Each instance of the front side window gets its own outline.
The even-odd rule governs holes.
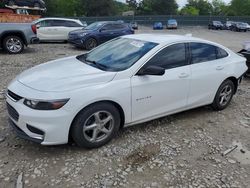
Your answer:
[[[167,69],[169,69],[184,66],[188,64],[187,60],[186,59],[186,50],[184,42],[179,44],[175,44],[165,48],[158,53],[151,59],[150,59],[146,65],[147,66],[157,66]]]
[[[105,71],[115,71],[113,72],[121,71],[125,70],[132,66],[135,63],[158,44],[156,43],[133,39],[123,38],[117,38],[98,47],[86,54],[81,55],[77,57],[78,60]]]
[[[217,56],[216,47],[212,45],[203,43],[190,43],[191,55],[193,65],[194,64],[204,62],[215,60],[217,59]]]

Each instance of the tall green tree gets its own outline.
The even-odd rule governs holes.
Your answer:
[[[113,0],[86,0],[86,16],[109,16],[114,15],[116,11],[115,10],[115,5]]]
[[[178,5],[176,2],[176,0],[142,0],[139,6],[140,13],[142,14],[159,15],[167,15],[176,14],[178,9]]]
[[[195,16],[199,15],[199,10],[197,8],[190,6],[186,6],[182,8],[180,12],[181,15],[190,15]]]
[[[208,15],[212,14],[212,10],[213,10],[211,3],[207,0],[188,0],[188,2],[186,6],[187,7],[189,7],[190,6],[195,8],[199,10],[199,15]]]
[[[232,0],[230,5],[228,14],[230,15],[237,16],[250,15],[250,0]]]
[[[212,10],[213,8],[212,13],[214,15],[225,15],[228,7],[223,0],[213,0],[212,3]]]

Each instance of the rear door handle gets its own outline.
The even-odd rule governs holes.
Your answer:
[[[222,66],[218,66],[217,65],[216,70],[223,70],[225,68]]]
[[[186,73],[185,73],[181,73],[179,76],[179,78],[186,78],[190,75]]]

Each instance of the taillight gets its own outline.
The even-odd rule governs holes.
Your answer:
[[[36,25],[32,25],[31,28],[34,34],[37,34],[37,29]]]

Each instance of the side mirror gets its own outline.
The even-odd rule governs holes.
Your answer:
[[[157,66],[149,66],[145,68],[143,68],[140,70],[138,70],[140,71],[136,74],[140,76],[149,75],[161,76],[165,74],[165,69],[161,67]]]
[[[42,26],[39,24],[35,26],[37,27],[36,28],[38,29]]]

